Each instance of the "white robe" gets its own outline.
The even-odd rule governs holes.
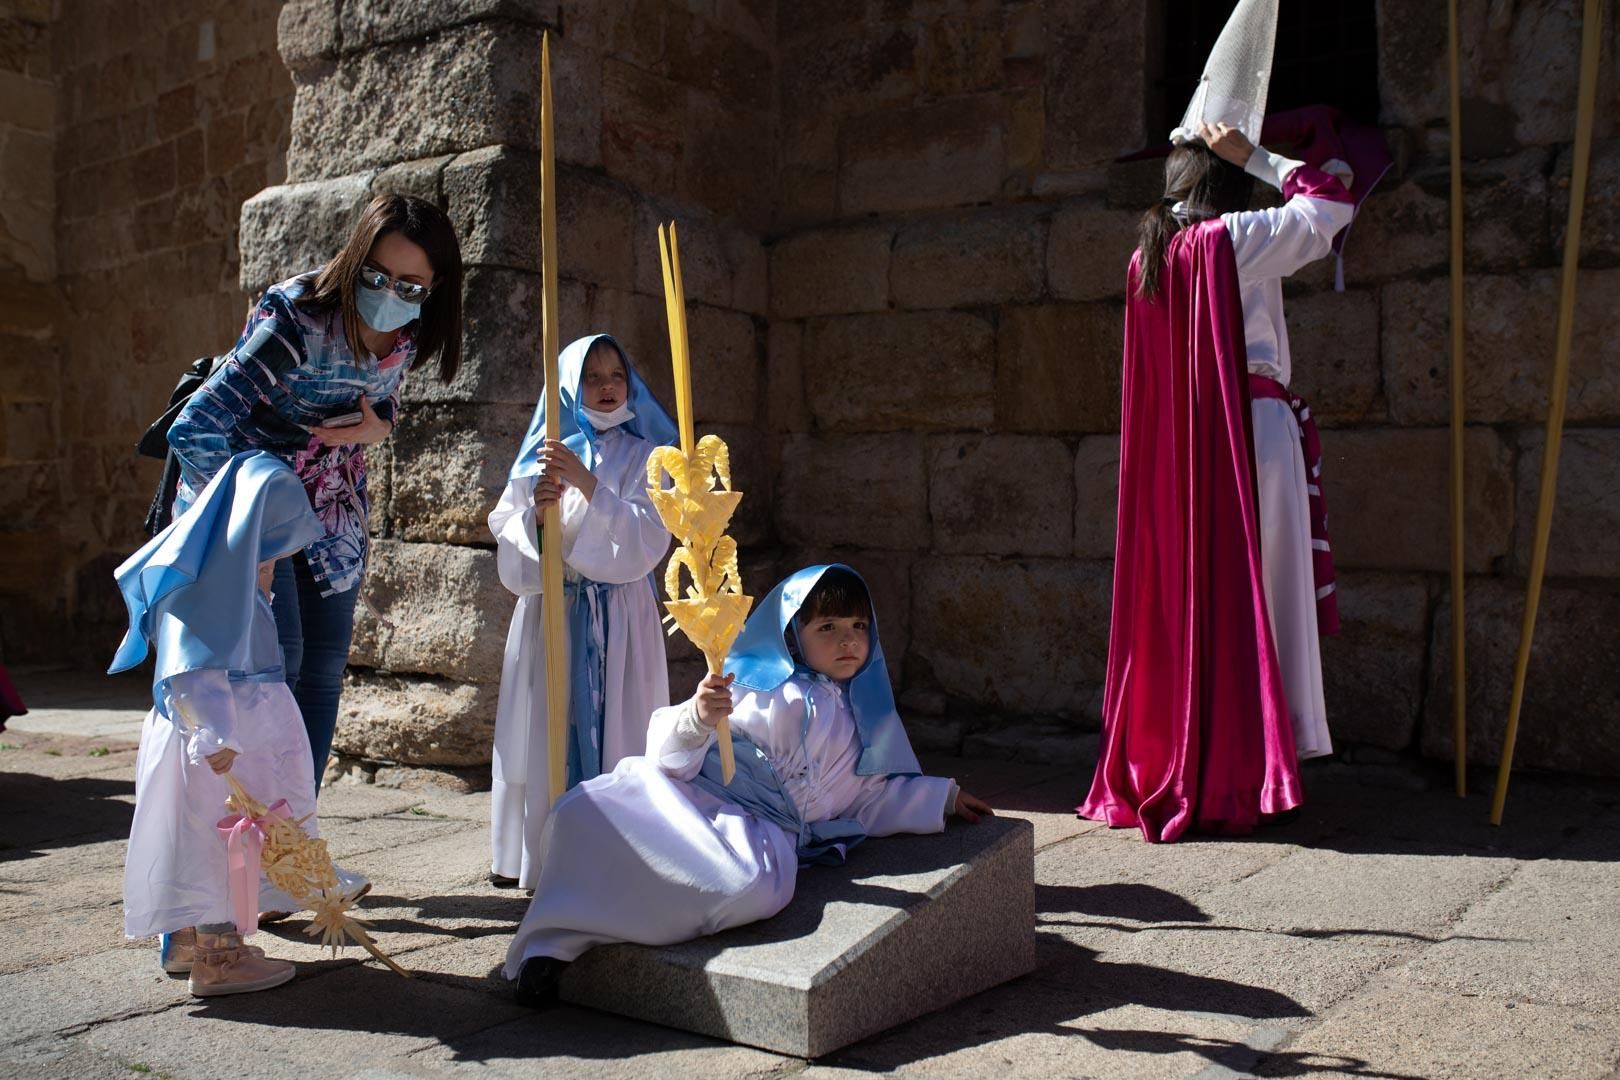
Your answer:
[[[561,500],[566,574],[624,587],[612,589],[606,601],[608,630],[605,645],[604,722],[599,733],[603,773],[643,747],[649,715],[669,704],[668,677],[657,597],[646,579],[667,553],[670,538],[646,492],[646,462],[654,445],[617,427],[597,435],[601,459],[593,471],[598,484],[589,503],[577,489],[569,488]],[[492,764],[492,868],[495,874],[517,879],[523,888],[533,888],[538,878],[537,854],[549,807],[545,640],[542,619],[542,584],[533,493],[536,476],[510,481],[488,521],[498,543],[498,572],[504,586],[518,596],[505,647]]]
[[[168,679],[164,708],[151,710],[145,719],[136,768],[136,802],[125,869],[124,896],[126,936],[139,939],[203,924],[233,922],[227,871],[227,848],[215,825],[227,815],[228,784],[207,765],[205,757],[224,747],[238,751],[230,772],[252,796],[268,804],[286,798],[294,818],[308,817],[303,826],[310,835],[318,835],[311,749],[298,706],[284,682],[231,681],[225,671],[201,669]],[[272,888],[261,875],[258,911],[296,911],[303,907],[284,892]],[[174,697],[182,692],[192,696],[191,714],[204,726],[188,731],[172,720]]]
[[[792,900],[798,867],[796,836],[689,782],[699,772],[713,736],[696,743],[679,738],[678,722],[693,706],[688,702],[656,712],[649,730],[647,756],[622,760],[614,773],[583,783],[557,802],[546,836],[540,878],[533,900],[508,951],[505,975],[515,980],[525,959],[543,955],[571,961],[593,945],[624,941],[664,946],[773,916]],[[734,689],[733,731],[746,735],[769,756],[793,803],[808,822],[844,817],[858,820],[868,836],[941,832],[954,782],[940,777],[859,776],[854,771],[861,746],[843,688],[829,681],[795,677],[771,693]]]
[[[1298,757],[1309,758],[1332,753],[1323,690],[1306,473],[1297,420],[1285,401],[1257,398],[1251,405],[1260,518],[1262,571],[1269,614],[1292,719]],[[1249,371],[1289,385],[1291,361],[1281,288],[1282,279],[1329,253],[1333,236],[1352,220],[1352,205],[1296,195],[1281,207],[1221,215],[1235,248]],[[1277,188],[1298,163],[1257,150],[1247,170]]]

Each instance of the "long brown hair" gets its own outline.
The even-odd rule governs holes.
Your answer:
[[[1185,203],[1188,220],[1202,220],[1222,213],[1246,210],[1252,194],[1253,178],[1241,169],[1218,157],[1200,140],[1174,146],[1167,159],[1165,169],[1165,192],[1163,198],[1143,215],[1139,225],[1138,297],[1151,300],[1158,295],[1159,277],[1170,240],[1186,223],[1169,209],[1177,202]]]
[[[378,238],[396,231],[423,249],[434,272],[433,286],[417,320],[414,366],[429,358],[437,358],[440,380],[446,384],[454,378],[461,362],[463,265],[457,236],[446,214],[431,202],[409,195],[386,193],[375,196],[362,212],[342,250],[319,271],[313,286],[297,303],[310,309],[341,310],[346,338],[356,358],[368,355],[361,338],[362,323],[354,303],[358,276]]]

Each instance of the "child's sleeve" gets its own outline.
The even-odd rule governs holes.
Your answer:
[[[663,772],[677,779],[690,780],[700,771],[716,731],[698,720],[693,700],[689,700],[655,710],[650,719],[646,754]]]
[[[572,488],[564,497],[566,545],[564,554],[570,566],[584,576],[608,584],[632,583],[654,571],[669,549],[670,536],[651,501],[645,485],[633,474],[622,493],[615,493],[600,481],[588,504]],[[573,496],[582,504],[577,515],[567,513],[568,496]],[[642,455],[636,474],[644,478],[646,455]]]
[[[188,760],[195,765],[203,765],[207,757],[223,749],[241,752],[242,747],[235,737],[236,716],[235,703],[228,672],[217,669],[203,669],[184,672],[170,677],[165,683],[170,715],[185,732],[185,743]]]
[[[541,593],[542,587],[539,545],[536,531],[537,517],[532,496],[536,477],[528,476],[509,481],[497,505],[488,516],[489,527],[497,542],[497,569],[502,584],[511,592],[519,596]]]
[[[947,778],[927,776],[868,777],[868,782],[845,816],[857,818],[867,836],[882,836],[903,833],[924,834],[942,832],[947,815],[953,810],[957,787],[954,781]]]

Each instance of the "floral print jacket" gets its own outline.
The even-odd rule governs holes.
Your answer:
[[[363,445],[325,446],[307,430],[331,417],[354,411],[363,393],[383,420],[397,420],[401,383],[415,353],[414,337],[407,329],[386,358],[355,358],[344,333],[340,312],[310,312],[294,302],[313,284],[314,274],[305,274],[270,287],[249,317],[237,345],[176,417],[167,438],[182,466],[175,513],[180,513],[233,455],[248,450],[266,450],[284,459],[298,475],[327,534],[304,549],[311,569],[325,596],[355,588],[363,575],[368,547],[369,501]]]

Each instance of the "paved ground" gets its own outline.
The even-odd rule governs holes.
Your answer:
[[[997,805],[1035,821],[1040,971],[812,1064],[576,1008],[532,1015],[513,1006],[494,971],[525,901],[485,886],[487,796],[342,783],[321,796],[322,825],[339,859],[377,880],[366,906],[380,942],[418,977],[407,982],[350,952],[335,961],[305,943],[296,920],[258,938],[273,955],[299,960],[299,978],[279,991],[200,1003],[157,969],[152,945],[121,940],[119,886],[144,685],[84,676],[31,674],[22,683],[34,710],[0,737],[0,1075],[36,1077],[209,1077],[802,1076],[809,1080],[871,1073],[947,1077],[1465,1076],[1469,1077],[1620,1077],[1620,787],[1520,777],[1504,829],[1486,826],[1483,796],[1457,801],[1439,776],[1315,767],[1306,773],[1311,805],[1300,819],[1247,840],[1155,846],[1076,820],[1067,812],[1084,783],[1071,769],[992,762],[933,761]]]

